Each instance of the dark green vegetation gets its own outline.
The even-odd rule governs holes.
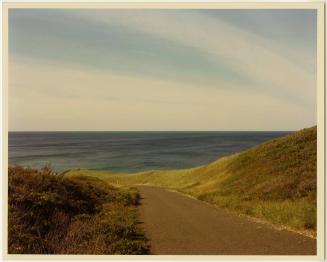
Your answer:
[[[124,174],[116,175],[104,172],[83,170],[83,172],[94,177],[98,177],[110,182],[123,185],[146,184],[173,189],[192,196],[215,205],[255,217],[305,233],[312,236],[316,235],[316,219],[317,147],[317,127],[312,127],[280,138],[274,139],[245,151],[220,159],[213,163],[195,168],[182,170],[154,171],[128,175]],[[82,171],[74,170],[70,172],[77,174]]]
[[[9,194],[8,227],[8,254],[147,254],[148,248],[143,234],[137,227],[137,206],[140,198],[136,189],[126,189],[113,187],[101,180],[93,177],[62,175],[55,174],[48,168],[36,170],[19,167],[9,167]]]

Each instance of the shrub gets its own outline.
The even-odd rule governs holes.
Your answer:
[[[8,246],[10,254],[142,254],[148,252],[145,236],[137,227],[137,213],[136,206],[139,200],[139,196],[137,190],[117,189],[96,178],[81,176],[68,177],[56,174],[48,167],[38,170],[16,166],[9,167],[8,174],[9,182],[8,192],[9,196],[8,231]]]

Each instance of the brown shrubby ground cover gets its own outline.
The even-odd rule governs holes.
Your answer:
[[[148,250],[145,237],[138,227],[138,215],[136,207],[140,197],[136,189],[115,188],[96,178],[85,176],[67,176],[54,173],[47,167],[40,170],[36,170],[17,166],[9,167],[8,175],[9,180],[8,227],[8,249],[10,254],[146,254]]]

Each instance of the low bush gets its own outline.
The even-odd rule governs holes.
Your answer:
[[[8,209],[8,248],[10,254],[146,254],[148,249],[144,235],[137,226],[137,206],[140,198],[138,192],[134,189],[118,189],[96,178],[81,175],[71,177],[57,174],[46,168],[39,170],[15,166],[8,169],[8,194],[9,198]]]

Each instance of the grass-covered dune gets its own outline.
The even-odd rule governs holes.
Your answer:
[[[15,166],[9,167],[8,174],[9,178],[8,229],[8,254],[147,254],[148,248],[145,237],[137,226],[138,215],[136,207],[140,198],[137,190],[112,187],[103,181],[94,177],[62,175],[55,174],[48,168],[37,170]]]
[[[242,152],[220,159],[210,164],[191,169],[144,172],[136,174],[120,174],[116,175],[108,172],[84,170],[71,170],[70,174],[81,174],[90,175],[114,183],[125,185],[145,184],[169,188],[179,191],[215,205],[265,220],[278,225],[282,225],[314,236],[316,231],[316,196],[317,128],[312,127],[278,138],[269,141]]]

